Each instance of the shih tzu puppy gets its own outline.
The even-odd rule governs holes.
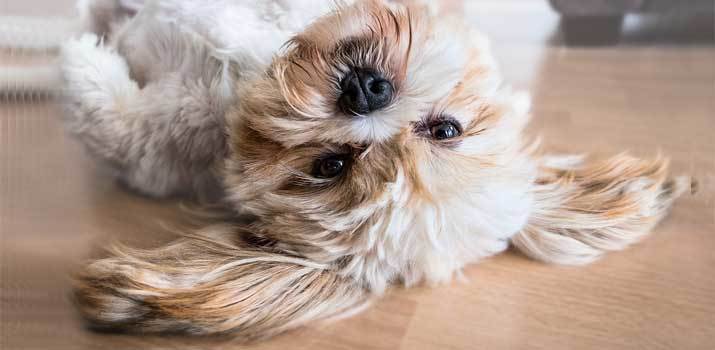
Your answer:
[[[583,264],[639,240],[666,214],[673,200],[692,186],[689,177],[669,178],[664,159],[643,160],[624,155],[593,163],[574,156],[542,157],[521,135],[529,116],[529,98],[503,86],[486,40],[455,19],[448,19],[419,4],[368,0],[337,4],[333,1],[163,0],[145,3],[141,1],[97,0],[81,3],[88,29],[94,32],[68,42],[62,51],[69,129],[132,190],[158,197],[189,195],[205,202],[220,200],[248,221],[212,226],[155,250],[116,248],[112,256],[92,262],[77,277],[76,295],[80,312],[94,327],[144,332],[165,331],[201,334],[233,332],[243,339],[263,338],[312,321],[352,313],[393,285],[437,284],[448,281],[465,265],[505,250],[510,244],[532,258],[556,264]]]

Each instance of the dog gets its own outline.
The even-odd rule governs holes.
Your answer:
[[[365,0],[336,4],[332,1],[165,0],[146,3],[139,1],[97,0],[82,3],[89,33],[67,42],[61,51],[68,129],[129,188],[153,197],[190,196],[202,202],[220,202],[246,221],[217,224],[184,236],[162,248],[144,250],[118,246],[111,256],[93,261],[77,274],[75,294],[80,313],[95,328],[141,332],[231,333],[244,340],[262,339],[310,322],[356,313],[393,285],[441,284],[449,281],[466,265],[504,251],[511,245],[528,256],[547,263],[577,265],[592,262],[607,252],[620,250],[644,237],[667,212],[674,199],[693,187],[690,177],[669,177],[665,158],[643,160],[623,154],[594,162],[578,156],[548,156],[522,134],[529,119],[529,96],[504,86],[486,39],[468,26],[420,4]]]

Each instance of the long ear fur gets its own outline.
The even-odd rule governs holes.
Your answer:
[[[326,266],[296,257],[262,251],[237,242],[237,229],[229,226],[217,226],[207,229],[199,235],[183,238],[167,246],[155,250],[114,249],[114,256],[91,263],[77,278],[75,292],[80,311],[92,326],[102,329],[147,332],[183,332],[202,334],[231,332],[243,340],[252,340],[267,337],[298,326],[310,321],[332,317],[355,310],[369,300],[369,294],[357,282],[341,276]]]
[[[661,159],[649,161],[637,159],[623,154],[601,162],[583,164],[575,157],[543,158],[535,190],[535,209],[526,228],[512,239],[513,245],[528,256],[549,263],[576,265],[588,263],[598,258],[605,252],[621,250],[642,238],[665,216],[674,199],[692,187],[688,177],[667,178],[668,161]]]

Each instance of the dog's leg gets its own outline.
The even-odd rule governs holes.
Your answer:
[[[99,43],[99,39],[94,34],[85,34],[81,38],[68,41],[62,48],[61,57],[61,67],[65,84],[66,106],[68,108],[67,125],[70,130],[78,135],[91,151],[108,162],[120,164],[124,163],[126,143],[131,137],[132,129],[125,116],[129,106],[135,103],[140,95],[140,90],[136,82],[129,78],[129,68],[124,59],[115,52]]]
[[[585,164],[573,158],[543,159],[534,194],[535,207],[529,222],[523,231],[512,238],[513,245],[530,257],[547,262],[562,264],[584,264],[599,258],[604,252],[620,250],[637,241],[649,232],[657,222],[665,216],[673,200],[692,187],[688,177],[667,178],[667,161],[660,159],[649,161],[637,159],[626,155],[620,155],[605,161]]]
[[[79,310],[92,326],[100,329],[142,332],[186,332],[196,334],[224,333],[231,332],[243,340],[250,340],[267,337],[312,321],[357,311],[368,302],[369,293],[354,280],[340,276],[328,266],[291,256],[267,252],[247,247],[233,239],[238,236],[236,229],[228,226],[214,226],[195,236],[183,238],[163,248],[148,250],[116,248],[112,257],[98,260],[88,266],[77,278],[75,292]]]
[[[68,110],[66,124],[71,132],[98,158],[111,166],[117,173],[119,179],[130,187],[145,194],[161,197],[176,194],[193,194],[211,201],[220,193],[219,181],[215,174],[226,151],[223,114],[224,102],[221,89],[214,85],[222,84],[221,75],[212,73],[221,70],[220,62],[193,61],[206,67],[213,67],[213,71],[201,71],[197,74],[207,73],[205,79],[196,78],[196,74],[184,79],[183,73],[165,74],[141,87],[130,76],[130,69],[125,59],[113,49],[106,46],[93,34],[85,34],[80,39],[71,40],[63,46],[61,67],[65,84],[66,105]],[[198,52],[187,50],[187,56]]]

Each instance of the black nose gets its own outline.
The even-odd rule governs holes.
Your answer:
[[[342,94],[338,101],[340,108],[346,113],[352,115],[364,115],[384,107],[388,105],[393,95],[393,87],[391,83],[380,75],[379,73],[369,69],[355,68],[341,82]]]

